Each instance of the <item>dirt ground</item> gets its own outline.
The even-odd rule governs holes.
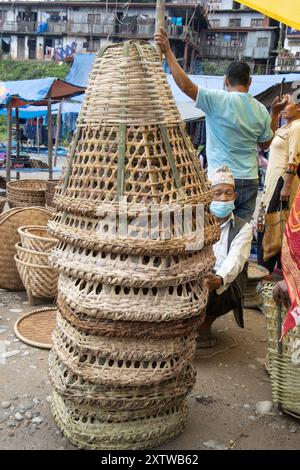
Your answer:
[[[300,449],[300,423],[274,408],[266,415],[258,414],[255,409],[258,402],[271,400],[271,387],[269,377],[264,368],[264,360],[266,352],[266,332],[264,316],[257,310],[247,310],[245,314],[246,326],[244,330],[237,327],[231,314],[217,321],[215,327],[218,344],[214,349],[197,351],[194,363],[197,369],[197,382],[189,401],[190,410],[188,422],[185,430],[179,437],[161,447],[161,449],[177,450],[190,449],[194,450],[217,449]],[[10,293],[0,290],[0,347],[6,340],[6,351],[14,352],[11,356],[0,363],[0,449],[73,449],[72,445],[63,437],[53,421],[50,410],[51,389],[47,374],[47,351],[27,346],[15,337],[13,327],[19,316],[38,307],[29,306],[24,292]]]

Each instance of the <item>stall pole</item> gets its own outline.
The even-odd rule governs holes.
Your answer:
[[[11,163],[12,143],[12,103],[10,100],[7,105],[7,142],[6,163],[6,182],[9,182],[11,179]]]
[[[51,106],[51,99],[49,99],[48,104],[48,112],[47,116],[48,124],[48,156],[49,176],[49,180],[52,180],[53,178],[53,171],[52,152],[52,125]]]
[[[163,0],[157,0],[156,7],[156,16],[155,29],[155,33],[159,33],[161,27],[164,28],[165,24],[165,1]],[[160,56],[161,61],[162,59],[162,52],[159,46],[157,46],[157,50]]]
[[[54,167],[56,167],[57,163],[57,157],[59,141],[60,131],[61,126],[61,122],[62,108],[63,102],[62,100],[59,104],[57,119],[57,123],[56,134],[55,142],[54,159]]]
[[[16,128],[16,158],[18,161],[20,154],[20,134],[19,117],[19,109],[17,106],[15,109]]]

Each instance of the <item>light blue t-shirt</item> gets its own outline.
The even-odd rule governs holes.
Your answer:
[[[235,179],[258,179],[257,148],[258,142],[267,142],[272,138],[273,134],[271,127],[271,118],[265,106],[252,97],[249,93],[233,92],[229,92],[221,90],[211,90],[200,87],[198,93],[196,101],[196,107],[200,108],[206,115],[206,150],[208,165],[208,177],[217,168],[224,165],[228,166],[232,172]]]

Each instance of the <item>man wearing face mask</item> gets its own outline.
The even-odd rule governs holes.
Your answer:
[[[211,213],[216,217],[220,224],[221,232],[220,240],[213,247],[216,260],[213,272],[208,278],[208,283],[210,294],[206,311],[206,318],[204,323],[198,331],[198,348],[212,347],[216,344],[216,340],[211,333],[211,327],[214,321],[219,317],[233,310],[236,321],[240,327],[244,328],[243,315],[243,294],[247,281],[247,262],[250,255],[252,238],[252,229],[251,225],[233,214],[236,196],[234,178],[228,167],[223,166],[216,169],[211,178],[213,197],[210,208]]]

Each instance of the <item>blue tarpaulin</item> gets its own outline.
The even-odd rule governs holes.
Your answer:
[[[85,87],[87,86],[88,78],[94,61],[97,54],[89,53],[86,54],[80,53],[76,54],[71,68],[66,78],[66,81],[71,84],[78,86]]]
[[[16,96],[21,99],[25,101],[30,102],[40,101],[46,98],[56,78],[48,77],[50,78],[27,80],[11,81],[5,82],[5,86],[8,91],[9,95],[6,100],[7,103],[11,96]]]
[[[26,107],[19,107],[19,118],[24,119],[28,119],[45,116],[48,114],[47,106],[32,106],[30,105]],[[67,113],[79,113],[80,109],[80,103],[76,103],[62,102],[62,114]],[[54,115],[58,114],[59,104],[53,104],[51,107],[52,113],[50,114]],[[5,107],[4,109],[0,110],[0,115],[7,115],[7,111]],[[15,115],[15,109],[12,110],[13,118]]]

